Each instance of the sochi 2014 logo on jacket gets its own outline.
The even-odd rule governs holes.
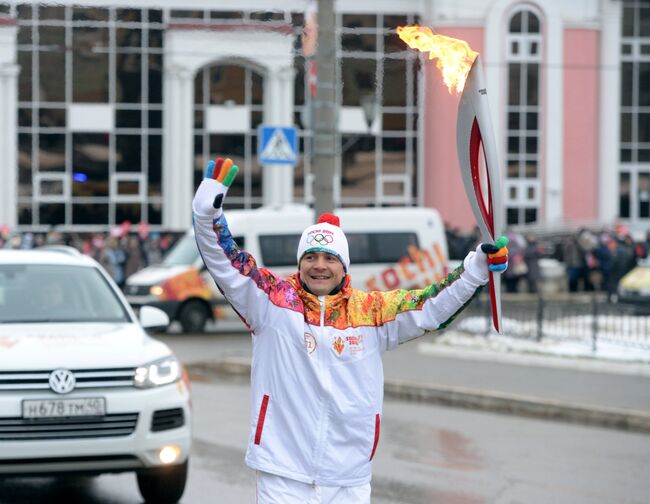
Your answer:
[[[332,337],[332,347],[339,356],[345,351],[350,354],[355,354],[363,351],[364,347],[363,342],[363,337],[362,333],[357,335],[337,335]]]

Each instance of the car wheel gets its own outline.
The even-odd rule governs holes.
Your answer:
[[[208,313],[205,305],[199,301],[191,300],[184,304],[181,309],[179,316],[179,320],[184,332],[189,333],[203,332],[208,318]]]
[[[174,504],[179,501],[184,491],[186,483],[188,467],[188,460],[181,464],[144,471],[137,474],[137,481],[139,490],[146,503],[167,504]]]

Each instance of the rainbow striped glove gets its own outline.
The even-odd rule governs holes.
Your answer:
[[[193,213],[200,217],[206,217],[219,218],[222,213],[222,206],[223,200],[228,190],[239,170],[238,166],[233,164],[231,159],[218,158],[216,161],[211,160],[206,167],[205,176],[195,194],[192,205]]]
[[[487,256],[488,271],[501,273],[507,269],[508,265],[508,248],[507,250],[508,238],[505,236],[501,236],[494,244],[486,243],[481,244],[481,249]]]

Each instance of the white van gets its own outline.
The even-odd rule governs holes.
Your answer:
[[[430,208],[412,207],[390,207],[386,208],[343,208],[336,211],[349,242],[352,286],[364,290],[390,290],[398,288],[415,288],[439,281],[448,274],[448,252],[444,227],[438,211]],[[207,321],[232,316],[233,311],[225,309],[227,304],[203,264],[194,240],[193,230],[189,230],[185,236],[169,251],[162,264],[145,268],[126,279],[125,294],[133,306],[152,305],[165,310],[172,320],[178,320],[185,332],[201,332]],[[291,205],[279,209],[261,208],[254,210],[228,210],[226,216],[232,235],[239,246],[254,256],[259,266],[265,267],[284,277],[297,271],[296,254],[302,230],[314,223],[314,211],[306,206]]]

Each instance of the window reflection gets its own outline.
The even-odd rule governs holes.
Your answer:
[[[19,101],[31,101],[32,97],[32,53],[25,51],[18,51],[17,56],[17,62],[20,67],[20,70],[18,84],[18,97]]]
[[[509,88],[508,101],[508,105],[517,105],[520,103],[521,73],[521,65],[517,63],[510,63],[509,66],[509,83],[508,90]]]
[[[65,80],[60,77],[61,70],[65,65],[65,53],[61,51],[54,52],[46,51],[39,52],[39,65],[40,101],[61,102],[65,101]]]
[[[374,53],[377,49],[376,35],[374,33],[370,34],[366,34],[351,33],[341,35],[341,42],[342,50],[346,52],[369,52]]]
[[[19,203],[18,208],[18,225],[30,225],[33,223],[32,214],[32,209],[31,204]]]
[[[72,219],[74,224],[85,225],[106,225],[108,222],[109,209],[108,204],[101,204],[97,203],[91,204],[79,203],[72,205]]]
[[[160,203],[152,203],[147,206],[148,212],[148,222],[153,225],[158,225],[162,223],[162,207]]]
[[[39,44],[42,50],[62,52],[65,48],[65,26],[57,26],[41,25],[37,27],[39,39]]]
[[[141,55],[133,53],[122,53],[116,55],[116,101],[123,103],[136,103],[141,101]]]
[[[372,14],[343,14],[342,17],[342,26],[345,28],[375,28],[377,24],[376,21],[376,16]]]
[[[141,46],[142,40],[142,30],[130,27],[128,28],[120,28],[116,29],[116,33],[115,38],[117,47],[132,48],[137,48]]]
[[[382,123],[384,131],[391,130],[407,130],[407,125],[406,123],[407,119],[407,115],[403,113],[383,113]]]
[[[66,126],[66,110],[63,108],[40,108],[39,111],[39,126],[43,128],[64,127]]]
[[[638,118],[638,131],[637,133],[639,142],[650,142],[650,113],[645,113],[639,112],[637,116]]]
[[[375,192],[376,169],[375,148],[375,137],[367,135],[341,135],[341,142],[342,165],[341,182],[341,196],[345,198],[361,198],[367,200],[374,198]]]
[[[80,21],[108,21],[108,9],[96,8],[75,7],[73,10],[73,20]]]
[[[162,82],[163,60],[162,55],[158,54],[149,54],[148,69],[148,77],[149,81],[148,85],[149,95],[149,103],[162,103]]]
[[[384,90],[383,103],[385,107],[392,106],[398,106],[403,107],[407,105],[407,94],[410,93],[407,87],[407,63],[403,60],[384,60],[384,67],[383,84]],[[412,75],[416,76],[415,71]]]
[[[72,135],[73,155],[73,177],[72,190],[73,196],[81,196],[85,197],[96,196],[108,196],[108,191],[109,155],[108,134],[98,134],[78,133]]]
[[[630,218],[630,194],[631,190],[630,183],[630,172],[621,172],[619,178],[619,217],[624,218]]]
[[[210,67],[209,72],[209,88],[210,104],[217,105],[222,105],[227,102],[232,102],[239,105],[245,103],[245,71],[244,67],[231,65],[218,65]]]
[[[65,205],[61,203],[47,203],[39,205],[39,221],[44,224],[51,225],[65,224]]]
[[[30,134],[22,133],[18,135],[18,196],[32,196],[32,135]]]
[[[109,60],[108,55],[105,51],[108,41],[108,30],[103,28],[84,28],[74,27],[73,32],[73,79],[72,86],[74,102],[92,102],[96,103],[108,101],[109,89],[108,66]]]
[[[376,61],[372,59],[342,58],[341,72],[343,85],[342,94],[342,105],[347,106],[360,106],[362,96],[366,94],[375,92],[376,84]]]
[[[162,135],[149,135],[148,139],[148,196],[160,196],[162,192],[161,176],[162,172]]]
[[[638,214],[640,218],[646,218],[646,219],[650,217],[650,173],[644,172],[638,174]]]
[[[65,171],[65,134],[39,134],[39,152],[38,159],[39,171]]]
[[[116,135],[116,146],[115,148],[116,152],[115,156],[116,160],[116,171],[139,172],[141,167],[141,139],[140,135]]]
[[[141,204],[137,203],[119,203],[115,205],[115,223],[121,223],[127,221],[134,223],[140,222],[141,218]]]
[[[527,83],[527,105],[538,105],[538,89],[539,81],[538,68],[539,68],[537,64],[528,64],[527,67],[528,73],[526,81]]]
[[[643,62],[639,62],[639,79],[638,83],[639,89],[639,106],[650,106],[650,63]]]
[[[135,110],[131,109],[117,109],[115,115],[115,124],[116,128],[137,128],[141,127],[141,116],[142,112],[138,109]]]

